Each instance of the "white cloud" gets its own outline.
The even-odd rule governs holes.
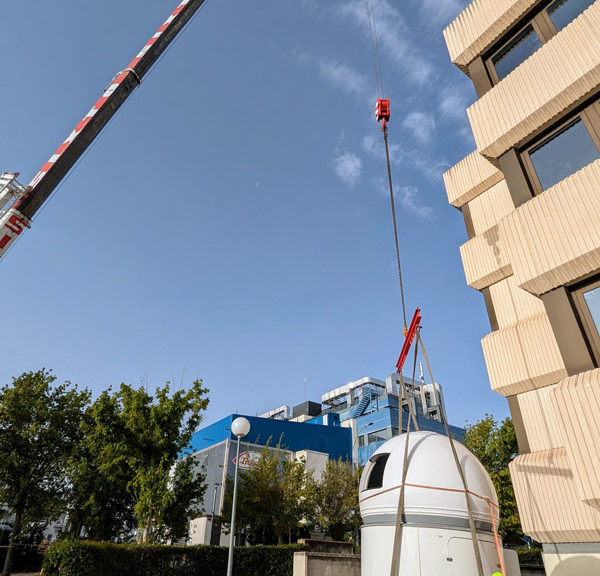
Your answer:
[[[423,219],[430,220],[434,218],[434,210],[429,206],[423,205],[419,196],[419,192],[418,188],[406,186],[407,187],[401,187],[397,192],[401,205],[405,210],[418,217]]]
[[[318,68],[319,74],[335,87],[346,93],[358,96],[362,98],[370,95],[369,83],[367,77],[354,68],[344,63],[337,60],[323,58],[318,61]]]
[[[422,0],[421,10],[427,17],[431,19],[437,24],[447,24],[457,16],[464,7],[464,3],[460,0]]]
[[[404,119],[402,124],[404,128],[410,131],[415,139],[422,144],[428,144],[431,140],[436,128],[436,123],[434,118],[432,115],[425,113],[416,111],[408,114]]]
[[[293,55],[294,57],[298,63],[304,66],[308,66],[311,62],[312,58],[310,52],[297,49],[295,49]]]
[[[333,161],[333,168],[339,178],[349,187],[353,187],[360,177],[362,172],[362,161],[358,156],[350,152],[343,152],[336,157]]]
[[[390,161],[394,166],[408,166],[417,170],[423,174],[426,178],[432,182],[437,183],[442,179],[442,174],[451,166],[445,161],[432,159],[426,152],[413,148],[406,148],[396,143],[389,142]],[[369,134],[363,138],[362,145],[363,150],[371,156],[380,160],[385,161],[385,150],[383,142],[378,139],[377,135],[373,134]]]
[[[411,32],[400,12],[386,0],[373,0],[376,23],[376,29],[381,58],[386,56],[413,82],[423,85],[433,74],[433,66],[431,62],[421,55],[415,47],[416,43],[411,37]],[[339,4],[337,11],[340,16],[350,19],[370,39],[369,17],[364,0],[346,0]]]
[[[467,83],[448,86],[442,89],[439,95],[438,104],[439,111],[443,118],[461,122],[467,122],[466,108],[473,102],[474,95],[472,87]]]
[[[365,152],[374,158],[385,160],[385,146],[381,132],[376,133],[378,134],[368,134],[363,138],[362,147]],[[406,153],[402,147],[394,142],[389,142],[388,146],[390,153],[390,162],[393,164],[399,164],[406,158]]]

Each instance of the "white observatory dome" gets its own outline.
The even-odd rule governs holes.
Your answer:
[[[468,514],[464,490],[447,437],[433,432],[421,431],[410,433],[408,466],[406,480],[404,513],[406,522],[413,525],[425,525],[468,530]],[[360,510],[365,526],[396,517],[401,486],[406,435],[402,434],[389,440],[378,449],[369,460],[361,477],[360,486]],[[474,520],[478,530],[492,531],[491,509],[494,514],[497,527],[499,515],[497,496],[489,475],[474,455],[458,442],[454,441],[459,460],[464,473]]]
[[[369,460],[361,477],[359,498],[363,525],[361,529],[361,576],[379,576],[390,573],[396,551],[398,564],[394,576],[475,576],[478,572],[474,547],[479,549],[482,568],[485,575],[501,572],[508,576],[520,576],[520,571],[516,552],[502,549],[501,539],[494,532],[494,522],[497,528],[499,513],[496,494],[490,477],[475,456],[460,443],[454,442],[461,468],[464,474],[475,527],[475,539],[470,530],[465,490],[453,456],[449,438],[436,433],[421,431],[409,433],[409,450],[403,514],[402,533],[395,532],[404,461],[406,434],[392,438],[380,447]],[[401,539],[397,548],[396,537],[399,533]]]

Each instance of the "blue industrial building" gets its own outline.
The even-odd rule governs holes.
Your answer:
[[[372,455],[385,441],[407,430],[410,417],[405,404],[402,411],[399,410],[399,396],[383,394],[379,396],[368,397],[361,410],[361,414],[356,416],[356,427],[358,443],[358,461],[364,465]],[[417,412],[415,419],[420,430],[429,431],[445,434],[445,429],[442,422]],[[464,442],[464,429],[449,424],[450,434],[456,439]],[[411,431],[416,429],[411,421]]]
[[[352,450],[352,437],[351,430],[340,426],[340,418],[338,414],[320,415],[304,422],[299,422],[244,415],[250,423],[250,432],[243,440],[243,444],[251,444],[264,447],[267,443],[271,446],[279,445],[282,449],[292,452],[308,450],[327,454],[330,459],[344,459],[351,460]],[[198,452],[229,439],[235,441],[236,437],[231,433],[231,424],[238,414],[232,414],[215,423],[199,430],[193,435],[191,443],[193,453]]]
[[[392,374],[384,381],[368,377],[352,382],[323,394],[321,400],[325,414],[338,414],[343,426],[349,426],[353,432],[353,462],[364,465],[376,450],[386,441],[406,431],[408,427],[410,407],[415,417],[418,429],[446,434],[442,420],[443,396],[440,384],[414,381],[408,378],[401,379],[399,374]],[[459,441],[464,441],[464,429],[449,424],[450,434]],[[411,430],[415,429],[414,423],[411,422]]]
[[[352,460],[352,432],[350,428],[341,426],[340,416],[336,414],[322,414],[320,406],[310,401],[294,408],[298,421],[243,415],[250,423],[250,433],[240,441],[240,467],[251,465],[253,458],[258,458],[265,446],[279,447],[282,457],[302,457],[310,469],[318,475],[324,468],[328,459]],[[224,502],[224,488],[228,476],[232,477],[234,473],[237,438],[230,432],[233,420],[242,415],[232,414],[195,432],[191,441],[192,454],[198,471],[204,474],[207,487],[203,504],[205,515],[192,521],[190,528],[191,544],[228,544],[214,518],[221,513]]]
[[[399,374],[392,374],[383,381],[372,378],[363,378],[322,394],[320,403],[306,402],[295,407],[283,406],[258,416],[245,416],[250,423],[250,433],[240,441],[240,453],[246,455],[239,461],[249,468],[265,446],[278,447],[289,457],[302,457],[317,479],[325,467],[327,460],[340,458],[364,465],[378,448],[386,441],[406,431],[412,410],[418,429],[446,434],[442,419],[444,407],[441,387],[436,383],[426,383],[401,378]],[[237,438],[231,432],[232,421],[240,415],[232,414],[197,431],[191,441],[193,456],[205,477],[208,488],[204,500],[205,515],[191,522],[191,542],[196,544],[225,543],[214,519],[220,514],[224,503],[224,487],[228,475],[233,476]],[[449,425],[451,436],[464,442],[464,429]],[[411,429],[416,429],[411,421]]]

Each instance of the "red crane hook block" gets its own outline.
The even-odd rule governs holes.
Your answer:
[[[378,98],[375,109],[375,114],[377,121],[382,121],[382,128],[385,132],[386,124],[390,118],[390,100],[386,99]]]

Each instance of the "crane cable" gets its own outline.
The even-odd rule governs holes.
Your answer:
[[[380,117],[376,112],[379,121],[383,118],[382,129],[384,136],[387,170],[394,235],[396,260],[401,297],[403,320],[403,333],[405,336],[408,330],[405,297],[400,254],[396,211],[391,168],[391,163],[388,140],[388,131],[386,121],[389,117],[389,100],[388,102],[387,116]],[[383,98],[383,79],[381,63],[379,52],[379,45],[374,8],[374,0],[366,0],[367,8],[367,12],[373,57],[374,71],[377,89],[378,99],[378,107]]]
[[[469,526],[478,573],[479,576],[484,576],[482,560],[473,513],[465,476],[453,441],[450,432],[446,416],[444,407],[437,389],[434,388],[438,401],[439,411],[450,446],[453,457],[464,491],[465,495],[468,519]],[[430,365],[420,332],[421,331],[417,329],[416,340],[417,338],[416,347],[420,347],[423,357],[425,361],[432,385],[435,383]],[[502,566],[503,560],[499,559]],[[495,519],[492,519],[493,524]]]
[[[413,405],[413,397],[409,398],[402,373],[400,372],[399,376],[402,390],[401,389],[402,397],[407,401],[409,415],[408,413],[405,437],[405,446],[403,458],[402,477],[396,517],[396,521],[390,576],[397,576],[399,573],[399,568],[403,536],[403,528],[405,521],[404,513],[406,480],[407,476],[409,461],[409,441],[411,426],[411,421],[416,432],[420,430]],[[415,347],[413,367],[412,386],[414,392],[414,380],[416,372],[417,356],[418,346]],[[403,413],[402,406],[404,402],[399,402],[399,412]],[[399,416],[399,425],[402,426],[402,420]]]
[[[392,214],[396,255],[399,282],[401,294],[404,326],[403,331],[406,336],[408,331],[404,290],[399,245],[397,220],[394,196],[388,138],[387,120],[389,120],[389,100],[383,100],[383,84],[373,0],[366,0],[370,34],[374,60],[375,77],[377,85],[378,99],[376,110],[377,119],[382,121],[382,129],[384,136],[388,181]],[[418,431],[418,426],[413,411],[412,402],[409,401],[409,414],[406,433],[402,475],[402,482],[399,498],[394,539],[394,544],[390,575],[395,576],[399,573],[400,553],[404,520],[405,487],[409,461],[408,453],[411,422],[412,418]],[[472,509],[464,473],[459,460],[455,445],[450,434],[448,423],[440,397],[438,401],[440,414],[450,444],[453,457],[465,494],[468,519],[477,568],[478,576],[484,576],[483,566]],[[427,367],[432,384],[435,382],[419,329],[416,330],[415,357],[413,369],[413,383],[418,348],[420,347]],[[403,394],[406,389],[402,374],[399,375]]]
[[[403,316],[403,332],[406,336],[408,330],[404,288],[402,273],[399,245],[397,220],[396,213],[393,186],[392,182],[391,167],[388,140],[388,130],[386,125],[383,129],[384,136],[386,156],[389,189],[393,224],[395,246],[397,266],[398,276],[401,295],[402,310]]]
[[[374,70],[377,88],[377,93],[380,98],[382,98],[384,93],[383,84],[383,79],[380,59],[379,54],[379,46],[376,23],[374,9],[373,0],[367,0],[367,11],[371,43],[373,58]]]

